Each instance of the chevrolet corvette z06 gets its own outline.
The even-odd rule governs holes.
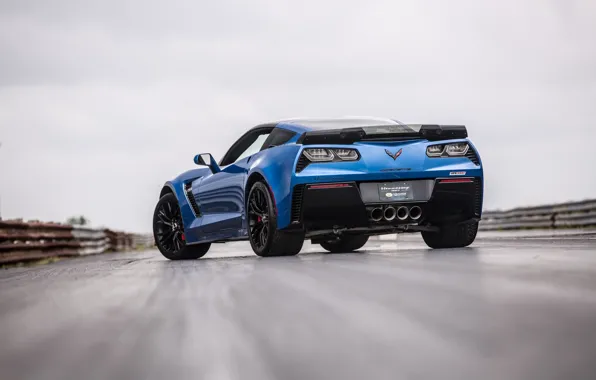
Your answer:
[[[298,254],[306,238],[332,253],[348,252],[361,249],[372,235],[400,233],[419,233],[430,248],[448,248],[468,246],[474,241],[481,215],[483,196],[483,169],[479,154],[469,139],[466,127],[459,125],[407,125],[392,119],[368,118],[340,118],[336,119],[294,119],[259,125],[249,130],[234,143],[218,163],[210,153],[197,154],[193,161],[201,168],[190,170],[165,183],[154,213],[153,226],[156,245],[163,255],[170,259],[196,259],[206,254],[213,242],[248,240],[254,252],[260,256],[281,256]]]

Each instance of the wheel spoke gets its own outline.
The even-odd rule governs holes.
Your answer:
[[[253,199],[251,202],[252,209],[257,212],[261,214],[265,213],[264,212],[264,210],[262,210],[258,204],[258,203],[257,199]]]
[[[267,224],[264,224],[264,225],[261,231],[261,237],[263,246],[266,244],[268,236],[269,230],[269,228]]]
[[[268,221],[269,213],[268,200],[267,195],[264,190],[257,188],[252,190],[249,198],[248,207],[249,235],[252,242],[259,249],[263,248],[267,243],[269,232],[269,225]]]
[[[166,233],[159,235],[158,236],[159,239],[162,244],[168,242],[168,244],[171,240],[174,234],[172,230],[171,230]]]
[[[173,239],[174,246],[177,251],[181,250],[182,246],[179,236],[180,234],[180,232],[178,231],[174,234]]]
[[[258,195],[259,195],[258,201],[260,210],[262,210],[264,213],[266,210],[266,201],[264,195],[262,191],[259,191]]]
[[[158,210],[156,216],[156,234],[157,240],[161,248],[172,253],[175,253],[184,249],[185,243],[182,238],[183,234],[183,224],[180,211],[176,203],[172,202],[164,202]]]
[[[253,239],[258,235],[260,231],[264,226],[262,223],[257,223],[251,230],[251,236]]]
[[[168,218],[163,211],[164,210],[160,210],[157,215],[160,222],[163,224],[171,227],[172,226],[171,219]]]
[[[251,215],[255,215],[259,217],[263,218],[266,216],[262,213],[261,213],[254,211],[249,211],[250,216]]]
[[[264,227],[260,230],[259,239],[260,237],[261,246],[265,246],[266,245],[267,237],[267,230],[266,226],[262,226]]]
[[[174,231],[171,229],[166,229],[162,231],[161,230],[160,236],[164,237],[165,238],[170,239],[173,235]]]

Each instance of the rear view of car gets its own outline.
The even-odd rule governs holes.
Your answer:
[[[472,243],[475,237],[482,206],[483,173],[479,156],[471,142],[467,140],[467,129],[462,126],[406,125],[396,124],[320,130],[305,133],[300,141],[304,146],[297,161],[293,178],[293,191],[291,225],[304,229],[314,242],[324,243],[329,236],[342,236],[339,240],[362,234],[370,235],[400,232],[421,232],[426,243],[433,248],[463,247]]]
[[[164,185],[154,215],[154,232],[158,248],[166,257],[174,260],[199,258],[206,254],[212,242],[248,240],[258,256],[285,256],[299,253],[306,238],[320,245],[327,251],[337,253],[354,251],[363,247],[372,235],[420,232],[427,245],[433,248],[465,247],[474,241],[481,215],[483,194],[483,170],[479,154],[469,139],[466,127],[454,125],[407,125],[391,119],[363,118],[342,118],[338,119],[294,119],[259,125],[246,132],[233,144],[218,163],[210,153],[197,154],[193,161],[202,168],[187,171]]]

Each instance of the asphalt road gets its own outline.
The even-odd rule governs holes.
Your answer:
[[[596,379],[596,239],[583,237],[534,238],[530,239],[481,237],[470,249],[428,251],[418,237],[406,237],[397,242],[379,241],[368,244],[364,253],[327,255],[311,245],[298,257],[262,259],[252,255],[247,244],[216,245],[208,258],[189,262],[168,262],[155,251],[79,258],[37,267],[0,270],[0,378],[4,380],[25,379],[61,380],[74,379],[291,379],[508,379]]]

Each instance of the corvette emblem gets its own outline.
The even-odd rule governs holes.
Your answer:
[[[393,158],[395,160],[401,155],[402,151],[402,149],[400,149],[394,154],[392,154],[389,150],[385,149],[386,154]]]

